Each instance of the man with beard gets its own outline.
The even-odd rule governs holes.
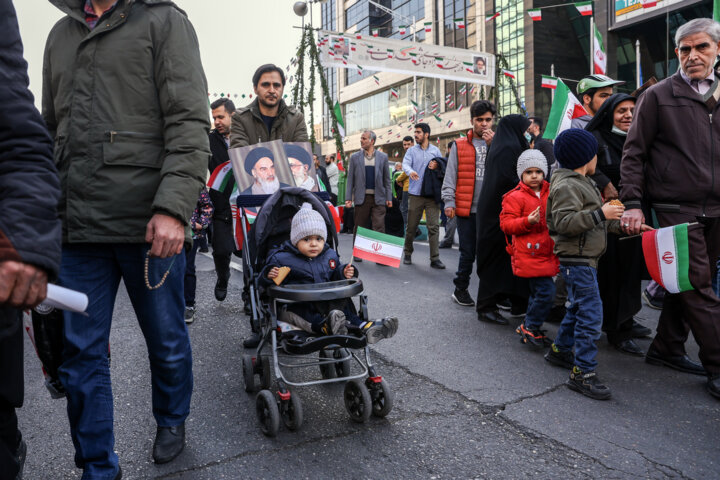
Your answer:
[[[625,81],[618,81],[604,75],[599,74],[595,74],[584,78],[577,84],[577,91],[578,97],[587,113],[588,114],[572,119],[571,124],[571,128],[579,128],[584,129],[589,122],[602,105],[613,93],[613,86],[624,85]]]
[[[250,151],[245,159],[244,164],[246,172],[254,178],[254,183],[240,193],[242,195],[268,195],[274,193],[280,188],[290,186],[284,183],[280,183],[275,173],[274,156],[270,150],[264,147],[259,147]]]
[[[285,150],[295,185],[310,191],[317,192],[318,190],[315,179],[310,174],[310,168],[311,160],[308,152],[298,145],[284,145]]]
[[[288,142],[308,142],[307,129],[303,114],[294,107],[288,105],[282,100],[284,88],[286,81],[283,70],[272,64],[265,64],[258,68],[252,78],[253,87],[256,98],[250,105],[239,109],[233,114],[232,119],[230,139],[230,148],[246,146],[278,139]],[[253,348],[258,345],[260,339],[259,334],[255,333],[242,343],[247,348]],[[273,167],[272,178],[276,180]]]

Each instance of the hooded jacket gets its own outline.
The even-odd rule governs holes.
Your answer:
[[[114,10],[91,30],[86,23],[82,9],[85,0],[50,0],[67,15],[57,22],[47,38],[43,71],[43,116],[55,141],[54,158],[59,171],[62,189],[59,211],[63,224],[63,242],[144,243],[147,224],[155,212],[172,216],[186,225],[186,243],[190,242],[189,220],[204,182],[209,155],[208,138],[207,86],[200,59],[197,37],[184,12],[168,0],[119,0]]]
[[[516,187],[503,196],[502,209],[500,216],[500,227],[506,235],[512,235],[511,252],[511,261],[513,272],[516,276],[527,278],[542,277],[552,277],[558,273],[559,263],[553,252],[554,244],[549,234],[546,219],[546,206],[549,193],[549,183],[543,180],[540,197],[529,187],[521,181]],[[537,224],[531,225],[528,220],[528,216],[540,206],[540,220]]]
[[[294,107],[286,105],[285,101],[280,99],[278,113],[269,132],[261,116],[257,98],[246,107],[237,109],[232,116],[230,139],[230,148],[236,148],[279,139],[285,142],[308,142],[307,129],[303,114]]]
[[[554,172],[550,186],[547,204],[547,224],[550,235],[555,244],[554,251],[562,265],[584,265],[596,268],[598,260],[606,250],[608,230],[620,234],[620,224],[618,220],[607,221],[602,211],[602,198],[595,182],[589,177],[568,169],[560,168]]]

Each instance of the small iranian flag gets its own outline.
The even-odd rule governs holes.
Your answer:
[[[689,280],[689,264],[688,223],[670,227],[662,228],[648,232],[644,232],[642,238],[642,245],[646,264],[651,277],[670,293],[678,293],[694,289]]]
[[[356,39],[362,39],[362,35],[358,33],[357,35],[356,33]]]
[[[338,128],[338,132],[341,138],[345,138],[345,132],[344,121],[342,116],[340,104],[336,101],[334,106],[333,111],[335,115]]]
[[[533,21],[540,21],[542,18],[542,13],[540,9],[531,9],[527,11],[527,12]]]
[[[607,68],[607,57],[605,53],[604,48],[602,36],[596,25],[593,22],[594,32],[594,36],[595,40],[593,44],[594,56],[593,60],[594,70],[594,74],[600,74],[605,75]]]
[[[467,93],[467,89],[466,84],[464,84],[460,87],[459,92],[460,95],[465,95]]]
[[[392,49],[387,49],[387,54],[389,59],[392,59],[394,54],[394,50]]]
[[[570,89],[560,79],[556,79],[556,91],[549,115],[548,124],[543,136],[546,139],[554,140],[561,131],[570,128],[571,120],[584,115],[587,113]]]
[[[470,73],[474,73],[473,64],[470,62],[463,62],[463,64],[467,72],[468,71]]]
[[[499,12],[488,15],[486,15],[485,22],[487,22],[491,21],[500,16],[500,12]]]
[[[458,109],[458,113],[462,112],[464,108],[464,104],[461,104]]]
[[[405,35],[407,31],[407,26],[403,25],[399,26],[399,32],[401,35]]]
[[[511,71],[506,69],[502,69],[502,71],[503,75],[512,79],[515,79],[515,75],[514,72]]]
[[[390,93],[393,97],[398,98],[399,98],[399,93],[397,89],[393,88],[391,88],[390,91]]]
[[[356,44],[355,42],[352,42],[350,43],[351,51],[356,51]]]
[[[435,114],[436,115],[433,115],[437,122],[438,121],[440,124],[442,121],[441,117]]]
[[[455,18],[454,20],[455,28],[460,29],[464,29],[465,27],[465,22],[463,18]]]
[[[362,76],[363,74],[363,70],[362,66],[358,65],[357,66],[358,75]]]
[[[230,180],[233,176],[232,171],[232,166],[229,161],[228,161],[221,164],[215,169],[211,175],[207,185],[209,188],[217,191],[224,192]]]
[[[398,268],[399,267],[403,249],[404,241],[403,237],[397,237],[367,229],[358,226],[353,251],[353,256],[369,261]]]
[[[474,95],[477,89],[477,86],[473,85],[470,90],[470,94],[473,95]]]
[[[379,33],[379,29],[372,29],[372,36],[374,37],[378,37]]]
[[[411,100],[410,99],[410,104],[411,102],[413,108],[416,113],[418,112],[418,105],[415,101]]]
[[[444,60],[443,57],[435,57],[436,66],[440,68],[444,68],[443,67]]]
[[[426,33],[430,33],[432,30],[432,26],[433,22],[424,22],[424,29]]]
[[[373,78],[376,84],[376,85],[380,85],[380,79],[375,75],[373,75]]]
[[[645,8],[649,8],[653,7],[657,5],[657,0],[641,0],[642,7]]]
[[[544,88],[556,89],[558,80],[556,77],[547,76],[542,74],[541,87]]]
[[[574,4],[578,11],[582,16],[590,16],[593,14],[593,10],[592,1],[584,1],[586,2],[582,2],[574,3]]]
[[[451,120],[447,122],[446,125],[447,128],[451,128],[453,124],[453,121]]]

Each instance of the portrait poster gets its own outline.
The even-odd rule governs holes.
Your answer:
[[[238,195],[269,195],[281,188],[295,185],[283,144],[282,140],[276,140],[247,146],[229,149],[229,155],[235,180]]]
[[[284,149],[293,178],[292,185],[304,188],[309,191],[316,192],[320,191],[319,183],[317,179],[317,174],[314,163],[312,150],[309,142],[284,142]]]

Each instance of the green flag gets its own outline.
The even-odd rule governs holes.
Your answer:
[[[718,21],[720,21],[720,0],[714,0],[713,3],[713,20]]]
[[[343,118],[341,112],[341,108],[339,102],[336,101],[334,108],[334,112],[337,122],[338,128],[338,132],[341,138],[345,138],[345,128]]]

